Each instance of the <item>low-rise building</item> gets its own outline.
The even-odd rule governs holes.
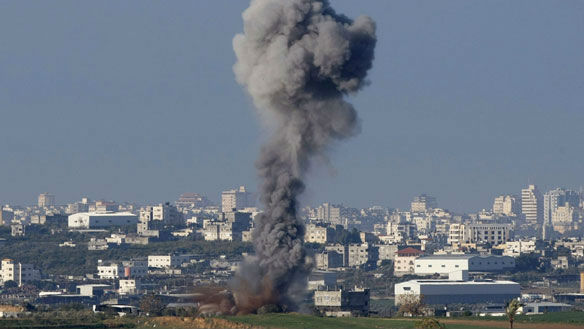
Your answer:
[[[190,257],[182,255],[148,255],[148,267],[153,268],[171,268],[180,267],[184,262],[188,262]]]
[[[466,275],[462,274],[456,278],[445,280],[412,280],[396,284],[394,289],[396,306],[400,304],[411,296],[418,297],[423,296],[424,303],[430,305],[464,304],[491,303],[505,303],[520,296],[520,284],[510,281],[499,281],[491,280],[469,281],[465,280]]]
[[[354,290],[334,289],[316,290],[314,293],[314,304],[316,309],[322,312],[327,316],[366,316],[369,314],[370,304],[370,294],[369,289],[363,289],[355,288]]]
[[[131,295],[139,293],[140,289],[140,283],[138,280],[134,279],[122,279],[120,280],[119,281],[119,286],[118,293],[121,295]]]
[[[2,259],[2,265],[0,271],[0,276],[3,283],[10,281],[15,281],[20,287],[24,282],[35,281],[40,280],[40,273],[37,269],[36,271],[31,264],[26,264],[18,263],[11,259]]]
[[[394,276],[401,276],[409,274],[415,274],[415,259],[421,256],[423,253],[421,250],[409,247],[403,249],[396,252],[394,262]]]
[[[432,275],[437,274],[446,275],[453,272],[464,270],[472,272],[491,272],[509,270],[515,268],[515,258],[507,256],[494,256],[496,255],[483,256],[475,254],[446,254],[442,255],[430,255],[418,257],[414,261],[416,275]]]
[[[68,220],[68,228],[81,229],[102,228],[116,226],[136,225],[138,222],[138,216],[128,212],[112,212],[109,211],[105,212],[88,212],[69,215]]]

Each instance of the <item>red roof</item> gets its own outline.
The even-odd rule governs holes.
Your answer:
[[[404,255],[409,254],[413,254],[418,255],[424,253],[420,250],[412,247],[408,247],[398,251],[397,254],[401,256]]]

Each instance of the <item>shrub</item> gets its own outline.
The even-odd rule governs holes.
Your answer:
[[[415,326],[416,329],[444,329],[447,327],[446,326],[438,321],[438,320],[430,318],[425,318],[425,319],[418,321],[416,321]]]

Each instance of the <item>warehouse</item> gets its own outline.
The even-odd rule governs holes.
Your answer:
[[[441,305],[459,303],[469,304],[484,303],[505,303],[520,296],[520,284],[510,281],[481,280],[471,281],[465,280],[468,275],[461,271],[453,275],[447,280],[412,280],[405,282],[399,283],[395,285],[395,293],[396,305],[400,304],[402,299],[409,296],[418,296],[422,295],[424,303],[430,305]]]
[[[138,222],[138,216],[128,212],[93,212],[87,213],[79,213],[73,214],[68,217],[68,227],[78,229],[103,228],[114,226],[136,225]]]
[[[448,254],[444,255],[436,255],[422,256],[414,260],[414,270],[416,275],[428,275],[439,274],[446,275],[452,272],[466,270],[470,272],[490,272],[510,270],[515,267],[515,261],[513,257],[505,256],[494,256],[496,255],[483,256],[475,254]]]

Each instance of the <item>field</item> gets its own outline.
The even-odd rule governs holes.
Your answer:
[[[362,329],[370,328],[383,329],[414,329],[418,319],[364,317],[360,318],[326,318],[309,315],[293,313],[289,314],[274,314],[214,317],[206,318],[170,317],[171,316],[149,318],[145,317],[108,319],[102,322],[88,321],[80,325],[80,321],[70,321],[55,319],[49,322],[40,323],[32,319],[10,320],[6,319],[0,320],[0,328],[83,328],[87,329],[100,328],[155,328],[159,329],[182,328],[219,328],[242,329],[265,329],[269,328],[284,329],[302,329],[306,328],[327,329],[349,328]],[[564,313],[553,313],[536,316],[519,316],[515,323],[515,328],[524,329],[584,329],[584,312],[566,312]],[[453,329],[480,329],[509,328],[509,323],[503,318],[488,318],[462,317],[460,318],[437,318],[440,322],[446,324],[446,328]]]

